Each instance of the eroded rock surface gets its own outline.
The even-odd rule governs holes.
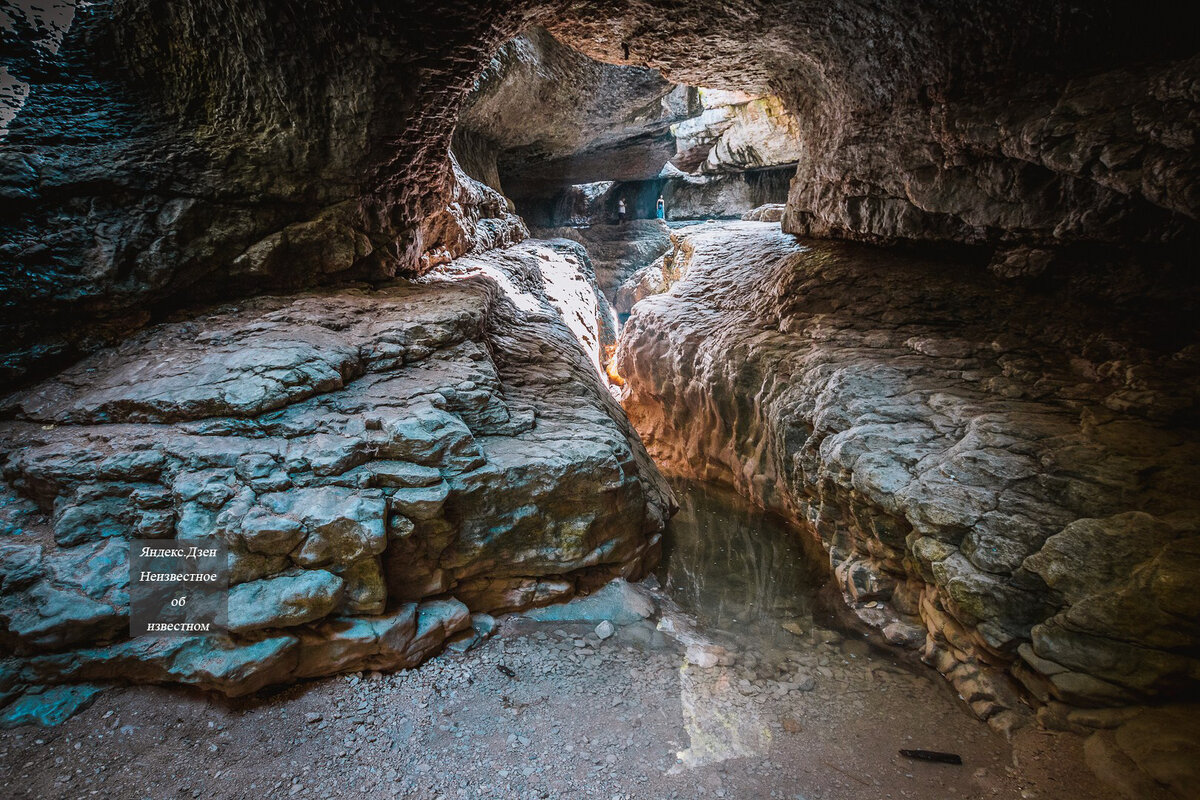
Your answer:
[[[635,180],[655,177],[676,151],[671,125],[701,112],[697,89],[670,83],[655,70],[632,66],[619,66],[596,61],[557,40],[536,26],[505,44],[482,72],[458,122],[461,129],[486,139],[495,147],[498,173],[505,191],[518,198],[567,185],[602,180]]]
[[[860,618],[896,644],[922,648],[924,658],[951,679],[976,713],[1001,729],[1017,724],[1018,687],[1041,702],[1055,699],[1083,705],[1126,705],[1194,691],[1200,678],[1200,607],[1190,589],[1200,575],[1200,439],[1194,427],[1198,356],[1193,332],[1165,310],[1188,305],[1178,296],[1149,313],[1115,295],[1093,300],[1067,276],[1042,284],[997,278],[976,266],[903,257],[868,248],[796,240],[773,224],[742,222],[692,228],[686,274],[671,290],[639,302],[622,333],[617,364],[628,384],[624,405],[653,455],[668,472],[727,483],[766,507],[779,511],[821,539],[841,590]],[[1099,325],[1095,309],[1101,305],[1120,322]]]
[[[798,123],[778,98],[771,96],[756,97],[737,92],[700,90],[700,100],[704,109],[702,113],[672,126],[677,152],[670,164],[682,172],[708,174],[738,172],[750,169],[793,164],[801,157]]]
[[[615,301],[618,287],[635,273],[660,257],[671,245],[671,233],[662,221],[655,219],[632,219],[621,225],[593,225],[586,228],[565,227],[535,230],[540,238],[558,237],[578,242],[584,245],[595,269],[597,283],[610,302]]]
[[[477,3],[458,3],[431,14],[412,4],[318,3],[289,16],[269,2],[222,8],[191,0],[173,0],[167,6],[143,2],[61,3],[49,9],[63,18],[55,37],[43,37],[36,28],[5,25],[6,67],[28,88],[0,146],[0,254],[0,295],[5,341],[0,377],[9,381],[119,340],[148,321],[150,305],[174,308],[262,291],[417,273],[433,265],[421,256],[444,243],[426,240],[425,219],[462,200],[449,158],[454,118],[476,75],[500,45],[527,23],[517,7],[482,12]],[[18,0],[4,19],[38,18],[45,4]]]
[[[1106,242],[1169,243],[1186,251],[1197,241],[1196,42],[1178,8],[1154,13],[1129,0],[1101,5],[1007,0],[984,10],[953,4],[762,2],[723,3],[590,0],[565,6],[536,0],[505,3],[459,0],[430,9],[423,4],[316,0],[291,17],[266,0],[248,0],[232,9],[201,0],[62,3],[52,36],[25,21],[45,4],[21,0],[2,31],[9,61],[0,167],[0,308],[4,308],[2,376],[23,378],[115,341],[149,320],[148,307],[166,310],[260,291],[420,273],[443,259],[424,222],[458,200],[448,153],[464,99],[504,44],[539,23],[560,41],[606,63],[563,72],[579,56],[544,37],[540,63],[508,49],[527,98],[568,114],[543,117],[553,134],[511,138],[524,170],[543,163],[555,181],[605,179],[620,165],[645,176],[646,154],[665,145],[663,125],[687,105],[671,83],[775,96],[796,122],[799,161],[783,227],[797,233],[872,241],[968,242],[1006,249]],[[478,111],[497,142],[539,120],[525,104],[482,104]],[[613,101],[581,114],[575,83]],[[741,147],[733,140],[712,149],[723,164]],[[495,185],[496,171],[474,176]],[[481,146],[468,161],[487,162]]]
[[[1034,243],[1057,245],[1093,241],[1194,241],[1196,215],[1196,42],[1190,34],[1165,30],[1159,18],[1130,2],[1091,7],[1013,0],[987,10],[885,3],[833,8],[807,0],[727,5],[688,3],[664,11],[656,0],[635,0],[619,12],[604,0],[575,5],[570,15],[548,26],[553,34],[599,59],[658,67],[669,80],[686,84],[778,96],[796,120],[801,154],[783,227],[798,234],[878,242],[953,241],[1005,246]]]
[[[597,374],[598,327],[595,280],[574,244],[530,243],[458,261],[421,283],[264,297],[152,328],[2,402],[6,418],[0,425],[7,533],[0,542],[0,636],[7,652],[0,689],[9,696],[26,686],[68,682],[119,680],[188,683],[237,695],[271,683],[347,670],[397,668],[418,664],[471,625],[470,612],[505,611],[549,602],[617,575],[639,575],[654,561],[671,494]],[[213,637],[128,638],[128,542],[129,538],[222,538],[231,551],[230,633]]]

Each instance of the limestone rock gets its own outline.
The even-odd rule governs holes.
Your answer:
[[[154,303],[172,308],[255,293],[265,287],[292,289],[342,279],[383,278],[430,268],[426,252],[453,241],[453,235],[425,243],[421,223],[453,201],[473,243],[514,241],[523,228],[511,215],[489,219],[491,200],[479,194],[480,209],[455,189],[449,155],[454,118],[475,77],[499,46],[528,23],[524,13],[456,9],[454,24],[411,7],[326,6],[323,24],[279,23],[268,3],[236,15],[216,15],[184,5],[166,16],[146,2],[74,7],[51,37],[31,36],[9,64],[32,96],[6,128],[0,163],[4,196],[29,211],[3,223],[5,258],[15,265],[0,284],[6,341],[0,365],[6,380],[25,373],[31,364],[60,365],[121,339],[147,322]],[[416,62],[453,53],[434,81]],[[365,70],[346,70],[345,52],[356,52]],[[171,43],[191,42],[185,51]]]
[[[108,639],[127,626],[128,543],[114,539],[107,539],[60,551],[53,547],[48,553],[41,545],[12,543],[0,547],[0,620],[10,635],[25,648],[55,648],[87,641]]]
[[[495,618],[488,614],[477,613],[470,616],[470,629],[460,631],[448,640],[447,648],[455,652],[465,652],[479,645],[492,636],[497,628],[497,622]]]
[[[51,687],[39,691],[23,694],[0,711],[0,728],[10,728],[30,724],[35,724],[44,727],[51,727],[57,725],[91,705],[105,687],[89,684],[77,684],[70,686]]]
[[[7,67],[28,88],[0,148],[0,181],[5,199],[23,210],[4,223],[4,359],[4,377],[27,375],[31,365],[57,366],[123,338],[150,319],[149,309],[351,279],[376,280],[428,270],[463,248],[515,241],[521,225],[490,195],[455,179],[450,153],[456,121],[504,146],[514,170],[555,186],[614,177],[618,168],[642,177],[676,153],[668,126],[697,112],[697,92],[670,88],[679,85],[735,90],[753,97],[772,91],[795,122],[798,165],[783,225],[790,231],[863,240],[983,243],[1003,249],[1120,241],[1189,243],[1196,233],[1195,54],[1184,16],[1149,15],[1135,3],[1088,9],[1072,3],[1007,0],[999,14],[966,15],[946,26],[942,9],[880,3],[868,7],[797,0],[765,5],[598,1],[552,9],[540,0],[495,4],[463,0],[432,14],[413,4],[321,0],[305,20],[279,20],[267,0],[253,0],[237,15],[215,15],[187,2],[165,15],[149,0],[75,7],[69,22],[16,47]],[[713,146],[717,164],[763,162],[762,148],[733,140]],[[490,89],[508,82],[522,90],[508,98]],[[469,110],[463,106],[477,80],[481,89]],[[557,41],[529,26],[547,24]]]
[[[295,670],[297,638],[286,634],[241,641],[217,635],[201,636],[144,636],[105,646],[35,656],[26,660],[21,667],[21,680],[33,685],[71,683],[101,680],[131,682],[162,682],[179,683],[217,691],[234,697],[253,692],[267,685],[289,680]]]
[[[561,43],[537,26],[505,44],[488,64],[467,101],[460,124],[466,130],[494,142],[498,149],[499,175],[505,190],[517,198],[536,193],[540,182],[555,186],[600,180],[653,178],[675,151],[670,125],[700,110],[697,90],[673,85],[652,69],[600,63]]]
[[[1014,295],[1003,301],[994,275],[869,249],[797,240],[765,223],[739,222],[684,231],[692,246],[686,273],[669,291],[640,300],[623,330],[616,364],[626,384],[625,407],[654,457],[671,473],[726,483],[820,538],[847,602],[876,605],[865,618],[894,640],[925,645],[925,658],[951,679],[980,715],[988,719],[1019,706],[1011,681],[994,669],[1008,666],[1046,696],[1092,705],[1126,704],[1188,690],[1200,677],[1194,584],[1200,571],[1196,557],[1199,477],[1192,466],[1200,448],[1193,431],[1164,419],[1153,389],[1139,403],[1113,404],[1128,377],[1101,378],[1083,366],[1098,324],[1089,309],[1058,296]],[[1188,348],[1159,350],[1135,339],[1118,346],[1142,353],[1136,372],[1144,386],[1192,396],[1200,385],[1179,366],[1193,357]],[[1153,312],[1139,323],[1153,328]]]
[[[669,220],[724,219],[738,219],[745,213],[766,204],[776,204],[786,199],[788,185],[793,175],[792,167],[784,167],[743,172],[723,173],[696,176],[671,174],[671,178],[660,191],[664,198],[666,215]]]
[[[683,172],[704,174],[739,172],[751,169],[795,164],[801,154],[798,122],[775,95],[756,97],[737,92],[701,90],[700,97],[704,112],[677,124],[671,129],[676,138],[677,155],[671,163]]]
[[[559,237],[573,240],[582,243],[595,270],[597,283],[610,302],[614,301],[617,288],[632,275],[655,260],[671,247],[669,230],[663,222],[651,219],[632,219],[621,225],[596,224],[586,228],[567,227],[543,229],[536,229],[539,236],[550,238]]]
[[[229,594],[229,630],[237,634],[259,629],[288,627],[320,619],[331,613],[338,604],[345,585],[339,577],[323,570],[304,570],[292,575],[283,575],[241,584],[233,588]]]
[[[567,603],[542,607],[524,612],[523,616],[540,621],[560,621],[601,623],[606,621],[618,625],[628,625],[650,617],[655,613],[654,601],[635,586],[623,580],[615,580],[589,595],[577,598]]]
[[[702,669],[708,669],[717,666],[719,659],[718,655],[709,648],[697,645],[693,645],[687,648],[685,655],[687,663],[692,664]]]
[[[1150,709],[1133,717],[1116,728],[1112,738],[1116,747],[1159,784],[1167,786],[1181,797],[1195,796],[1200,790],[1200,726],[1197,722],[1195,706],[1181,706],[1173,708]]]
[[[781,220],[785,209],[785,204],[764,204],[742,214],[742,219],[746,221],[771,222],[777,222]]]
[[[384,497],[378,494],[328,486],[261,495],[258,501],[277,516],[297,521],[305,535],[291,557],[300,565],[312,568],[334,563],[343,564],[355,561],[365,556],[381,554],[386,546]]]
[[[468,612],[511,610],[573,593],[578,582],[641,576],[657,557],[660,533],[672,507],[671,493],[600,377],[600,300],[590,266],[576,244],[529,242],[446,264],[424,282],[265,297],[154,327],[2,402],[10,417],[0,423],[0,470],[6,491],[37,507],[0,546],[0,629],[17,650],[19,670],[29,685],[108,680],[180,682],[240,695],[271,683],[346,669],[412,667],[469,626]],[[230,546],[230,636],[128,639],[128,540],[152,529],[157,537],[223,538]]]
[[[470,616],[466,606],[456,601],[433,601],[426,603],[409,603],[379,617],[331,619],[301,634],[299,660],[295,675],[299,677],[313,677],[350,669],[374,669],[385,670],[414,667],[436,652],[456,633],[470,627]]]

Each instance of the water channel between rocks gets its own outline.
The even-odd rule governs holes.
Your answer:
[[[782,661],[796,646],[798,638],[809,637],[814,629],[814,597],[825,579],[824,558],[819,546],[788,527],[785,522],[757,508],[733,492],[715,485],[677,480],[672,484],[681,508],[669,524],[665,538],[664,558],[656,574],[668,595],[698,620],[707,636],[737,652],[755,653],[757,658],[772,662]]]
[[[802,532],[790,529],[728,491],[702,484],[675,484],[681,508],[671,525],[658,578],[639,586],[616,582],[588,597],[502,619],[497,637],[462,653],[448,652],[415,670],[332,677],[230,702],[180,688],[122,687],[106,691],[92,706],[57,728],[14,731],[0,741],[0,769],[16,797],[331,797],[492,800],[543,798],[854,800],[1071,797],[1116,800],[1084,767],[1079,745],[1025,730],[1010,744],[970,715],[945,681],[827,627],[816,602],[823,555],[808,551]],[[913,762],[897,754],[900,747],[946,750],[962,755],[963,766]],[[728,650],[721,663],[703,669],[684,656],[688,642]],[[598,636],[601,621],[617,622],[611,636]]]
[[[663,603],[663,628],[684,630],[683,638],[708,642],[730,652],[717,666],[705,670],[687,662],[681,670],[680,701],[691,746],[678,754],[677,770],[746,756],[763,756],[777,748],[779,734],[796,733],[802,726],[832,713],[864,714],[868,706],[881,713],[892,707],[908,723],[894,737],[898,746],[937,746],[957,751],[978,737],[957,738],[977,724],[946,684],[893,654],[873,649],[857,635],[838,632],[816,599],[826,579],[825,556],[819,545],[780,519],[757,508],[732,491],[708,484],[677,480],[672,484],[681,507],[666,531],[664,557],[656,575],[664,593],[680,610]],[[981,728],[979,739],[991,738]]]

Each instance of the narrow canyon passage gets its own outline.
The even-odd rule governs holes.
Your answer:
[[[1200,233],[1200,43],[1184,21],[1125,2],[1087,9],[1063,2],[785,3],[421,2],[128,0],[89,3],[0,3],[0,584],[0,779],[10,797],[736,798],[1148,798],[1200,798],[1200,298],[1194,265]]]

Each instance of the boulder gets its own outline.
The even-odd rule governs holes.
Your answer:
[[[0,468],[5,492],[36,508],[22,513],[22,529],[0,543],[0,632],[15,647],[23,686],[106,680],[178,682],[238,695],[278,682],[350,669],[413,667],[470,625],[469,613],[510,610],[574,593],[577,581],[642,575],[657,557],[659,536],[672,507],[671,493],[600,377],[600,296],[589,263],[576,244],[531,242],[443,264],[426,282],[265,297],[157,326],[1,401],[9,416],[0,423]],[[128,639],[128,541],[151,530],[157,536],[225,540],[230,554],[229,635]]]
[[[105,688],[91,684],[77,684],[75,685],[51,687],[23,694],[0,711],[0,728],[10,728],[32,724],[44,727],[53,727],[90,706]]]

